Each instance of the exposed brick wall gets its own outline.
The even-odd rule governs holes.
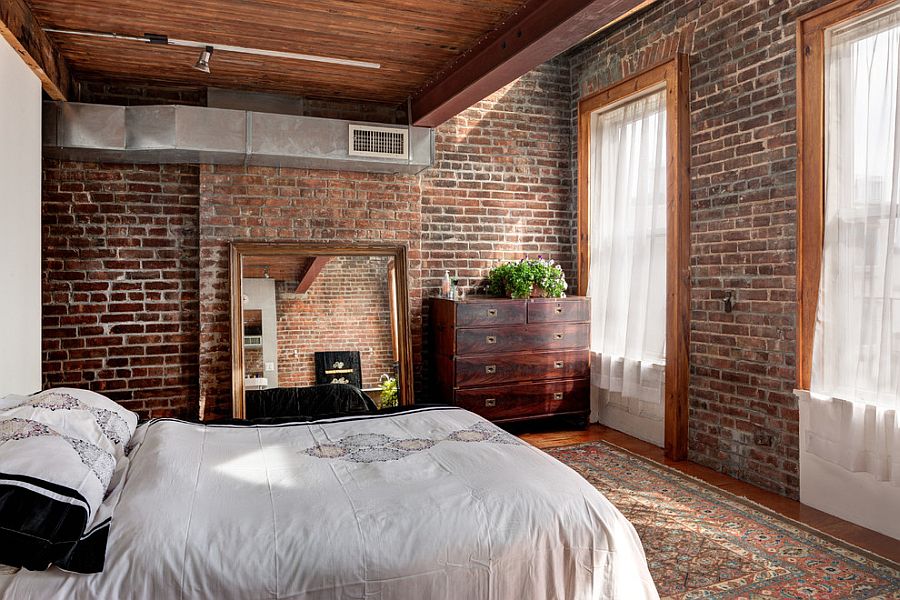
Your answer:
[[[415,371],[421,371],[421,216],[418,178],[411,176],[279,168],[203,165],[200,171],[200,241],[201,355],[200,359],[201,407],[206,417],[231,415],[231,373],[229,309],[229,267],[228,246],[229,240],[282,241],[330,241],[350,243],[357,241],[395,243],[408,245],[412,345]]]
[[[796,161],[795,33],[797,16],[823,5],[827,1],[773,0],[670,0],[661,2],[570,53],[573,88],[573,131],[577,99],[680,51],[691,55],[691,135],[692,303],[690,405],[690,459],[794,498],[798,496],[798,409],[792,390],[795,381]],[[722,299],[727,290],[734,290],[737,300],[733,313],[724,313]]]
[[[79,102],[128,106],[177,104],[195,106],[207,106],[207,91],[205,87],[177,85],[142,86],[135,83],[79,80],[77,90],[77,98]],[[381,123],[407,124],[407,108],[387,104],[344,99],[333,99],[299,98],[304,116],[341,119]]]
[[[489,269],[502,260],[516,260],[527,254],[553,257],[561,263],[570,283],[574,283],[575,206],[572,202],[571,142],[568,117],[570,97],[568,60],[560,58],[541,66],[445,123],[436,130],[436,158],[433,168],[422,173],[423,265],[423,285],[432,295],[439,287],[445,268],[460,277],[460,285],[471,293],[479,288]]]
[[[193,279],[199,287],[201,300],[200,398],[207,417],[230,415],[230,383],[228,243],[231,239],[277,240],[394,241],[409,246],[411,327],[417,393],[422,394],[429,373],[422,374],[423,294],[435,294],[445,267],[463,277],[463,284],[475,288],[497,260],[542,253],[560,259],[571,279],[573,272],[574,208],[570,205],[569,144],[565,120],[568,109],[568,70],[561,59],[518,80],[437,130],[438,150],[435,167],[417,177],[292,169],[199,166],[200,233],[177,243],[200,246],[199,266]],[[206,97],[188,89],[140,89],[126,85],[96,84],[82,90],[82,100],[123,104],[179,102],[203,105]],[[304,103],[309,114],[361,119],[399,120],[403,110],[363,107],[309,100]],[[94,176],[119,178],[121,167],[103,165]],[[122,273],[122,283],[137,285],[143,276],[140,270]],[[182,401],[196,410],[197,394],[189,390]],[[57,282],[60,276],[54,269],[45,269],[48,281]],[[171,398],[183,391],[177,385],[161,395]],[[428,277],[422,277],[423,252],[428,256]],[[72,346],[81,343],[73,336],[59,343]],[[137,392],[126,384],[121,397]]]
[[[78,82],[78,101],[86,103],[109,104],[120,106],[135,106],[165,104],[177,104],[195,106],[205,106],[207,102],[206,88],[193,86],[143,86],[135,84],[93,81],[87,80]]]
[[[297,281],[276,282],[277,339],[278,343],[278,379],[280,387],[298,387],[316,384],[314,352],[327,351],[359,351],[364,388],[377,387],[382,373],[394,374],[393,348],[388,290],[388,266],[390,259],[386,257],[336,257],[328,263],[305,294],[296,294]]]
[[[198,263],[198,168],[193,166],[106,165],[44,161],[43,206],[43,386],[82,386],[104,393],[144,417],[170,416],[191,417],[197,416],[199,326],[197,273]]]

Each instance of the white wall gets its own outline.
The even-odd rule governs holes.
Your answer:
[[[261,310],[262,314],[263,359],[264,367],[272,366],[271,370],[266,367],[263,374],[267,379],[269,388],[278,387],[277,308],[276,302],[275,280],[262,278],[243,278],[242,283],[242,292],[246,299],[242,305],[242,310]]]
[[[4,39],[0,38],[0,395],[11,393],[33,393],[41,388],[41,102],[41,83]]]
[[[800,414],[800,501],[804,504],[900,540],[900,488],[888,482],[878,482],[871,474],[851,472],[839,466],[826,461],[806,451],[806,430],[809,423],[810,401],[798,394]]]

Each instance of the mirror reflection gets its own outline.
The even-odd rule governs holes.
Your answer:
[[[349,384],[361,389],[381,407],[395,405],[398,400],[398,337],[393,256],[331,255],[279,255],[243,256],[241,267],[241,300],[244,390],[247,398],[260,391],[338,383]]]

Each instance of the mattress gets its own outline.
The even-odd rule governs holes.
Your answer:
[[[112,522],[104,572],[86,576],[57,570],[0,575],[0,598],[136,598],[447,599],[511,599],[584,598],[637,600],[658,597],[635,529],[609,501],[572,469],[466,410],[443,406],[397,413],[273,425],[205,425],[169,419],[155,420],[138,427]]]

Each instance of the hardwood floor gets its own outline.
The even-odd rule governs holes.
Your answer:
[[[789,518],[894,561],[900,563],[900,541],[849,522],[776,494],[689,461],[674,462],[665,458],[662,449],[622,433],[600,425],[594,424],[583,430],[559,430],[560,422],[549,421],[543,424],[521,425],[507,429],[538,448],[550,448],[594,441],[605,441],[675,469],[739,496],[745,497]]]

